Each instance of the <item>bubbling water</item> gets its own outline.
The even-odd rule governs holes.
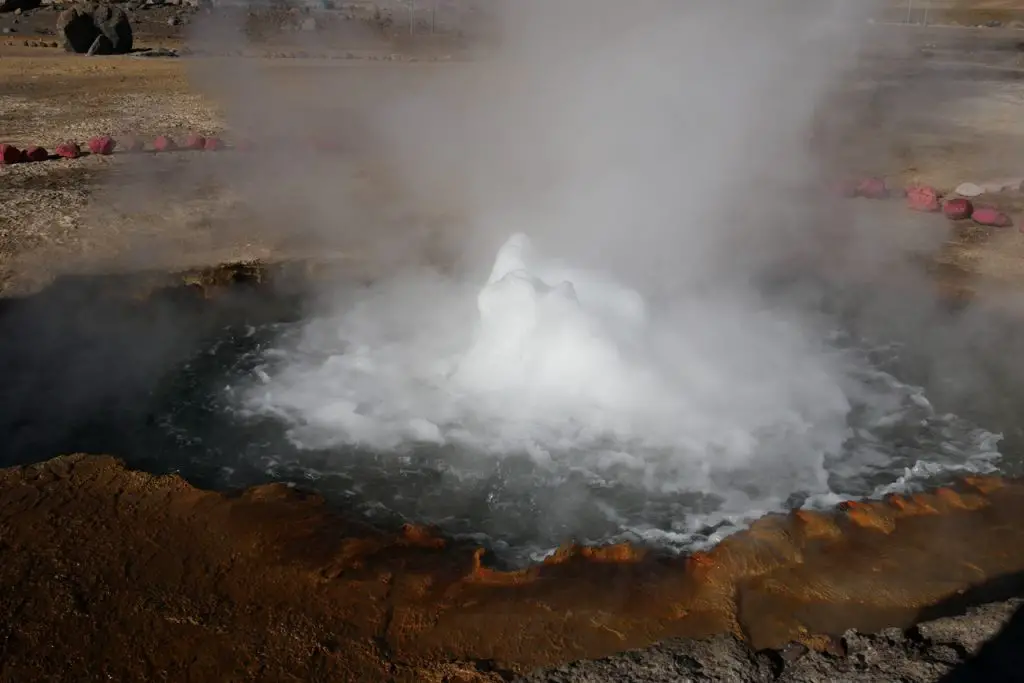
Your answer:
[[[525,234],[505,242],[482,289],[433,274],[406,275],[352,295],[339,316],[307,323],[294,347],[269,355],[259,383],[244,393],[247,412],[284,419],[291,442],[301,451],[331,451],[339,469],[346,469],[344,449],[365,449],[406,464],[411,452],[458,453],[439,457],[456,480],[467,481],[494,471],[495,461],[529,462],[529,481],[557,492],[561,482],[582,478],[590,488],[617,487],[657,500],[713,497],[713,504],[685,511],[691,518],[670,527],[685,535],[794,504],[832,501],[847,483],[868,472],[892,472],[879,486],[903,486],[918,470],[994,457],[995,437],[951,416],[936,415],[922,393],[872,365],[863,352],[829,334],[826,320],[768,306],[752,293],[721,292],[656,303],[605,275],[539,256]],[[642,532],[643,522],[605,501],[601,509],[622,528]],[[921,449],[909,448],[892,434],[895,427],[915,430]],[[929,456],[927,443],[946,443]]]

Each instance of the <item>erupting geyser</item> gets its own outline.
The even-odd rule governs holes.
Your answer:
[[[486,512],[489,531],[500,536],[505,522],[536,543],[577,532],[577,517],[603,515],[605,539],[628,532],[684,544],[718,538],[744,520],[789,505],[831,503],[842,495],[863,495],[897,489],[947,468],[986,469],[997,438],[952,415],[936,415],[920,388],[906,385],[868,361],[865,351],[833,331],[834,324],[822,315],[771,306],[752,292],[684,295],[669,302],[650,300],[606,275],[537,256],[526,236],[517,233],[502,246],[485,285],[475,287],[434,274],[405,275],[347,295],[340,315],[304,324],[296,342],[264,355],[258,384],[245,394],[248,413],[284,419],[292,446],[315,455],[317,475],[344,471],[358,490],[361,452],[400,481],[419,466],[441,473],[429,483],[375,504],[429,518],[433,513],[417,496],[444,498],[445,516]],[[559,522],[532,536],[517,514],[544,515],[550,506]],[[451,510],[456,492],[474,500],[463,511]]]

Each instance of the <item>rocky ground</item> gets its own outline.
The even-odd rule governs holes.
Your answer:
[[[611,680],[632,683],[657,683],[719,681],[742,683],[818,683],[829,681],[840,683],[874,683],[881,680],[914,683],[985,681],[1019,681],[1024,658],[1019,649],[1024,614],[1020,598],[970,609],[966,614],[922,622],[908,630],[886,629],[876,634],[863,634],[851,629],[819,652],[797,644],[778,650],[755,652],[735,637],[723,636],[704,641],[681,640],[667,641],[650,648],[618,654],[606,659],[576,662],[518,678],[524,683],[603,683]]]

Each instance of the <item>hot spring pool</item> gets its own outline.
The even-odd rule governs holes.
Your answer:
[[[130,448],[149,454],[148,470],[180,472],[206,486],[231,489],[276,479],[321,492],[332,504],[386,526],[408,521],[437,524],[448,534],[485,544],[502,564],[517,565],[536,560],[566,540],[593,543],[629,540],[676,551],[707,547],[767,511],[832,505],[842,499],[918,489],[967,473],[1000,470],[999,436],[962,417],[935,409],[925,390],[901,379],[908,349],[857,338],[826,314],[796,321],[785,313],[732,302],[732,314],[702,302],[667,313],[661,304],[549,263],[528,267],[514,249],[502,253],[483,291],[431,275],[348,292],[332,314],[291,323],[231,326],[162,380]],[[673,314],[689,324],[660,324]]]

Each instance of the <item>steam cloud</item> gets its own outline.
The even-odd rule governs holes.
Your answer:
[[[833,342],[833,322],[798,298],[766,296],[765,279],[806,269],[837,284],[884,267],[868,231],[846,233],[838,248],[835,229],[855,225],[858,217],[838,215],[819,190],[826,167],[810,141],[820,111],[856,60],[869,7],[861,2],[612,2],[604,0],[525,1],[500,5],[501,44],[467,65],[421,66],[321,77],[316,97],[268,98],[266,76],[232,69],[206,75],[214,83],[230,74],[232,106],[252,126],[281,132],[303,126],[341,136],[354,156],[371,159],[385,198],[357,191],[348,165],[274,158],[273,184],[253,168],[254,201],[304,207],[301,223],[326,241],[348,249],[358,244],[368,259],[407,262],[367,289],[325,292],[326,314],[308,324],[295,345],[278,351],[245,402],[248,410],[285,419],[293,442],[309,450],[354,446],[395,453],[452,446],[481,460],[526,456],[553,473],[581,470],[601,481],[627,481],[650,492],[712,492],[724,501],[708,523],[780,506],[793,494],[830,496],[828,460],[877,468],[884,460],[885,429],[913,415],[963,439],[961,456],[992,453],[990,440],[953,417],[936,415],[923,395],[873,367],[860,352]],[[441,244],[452,268],[445,275],[423,263],[427,244]],[[412,216],[451,216],[442,231],[425,231]]]

